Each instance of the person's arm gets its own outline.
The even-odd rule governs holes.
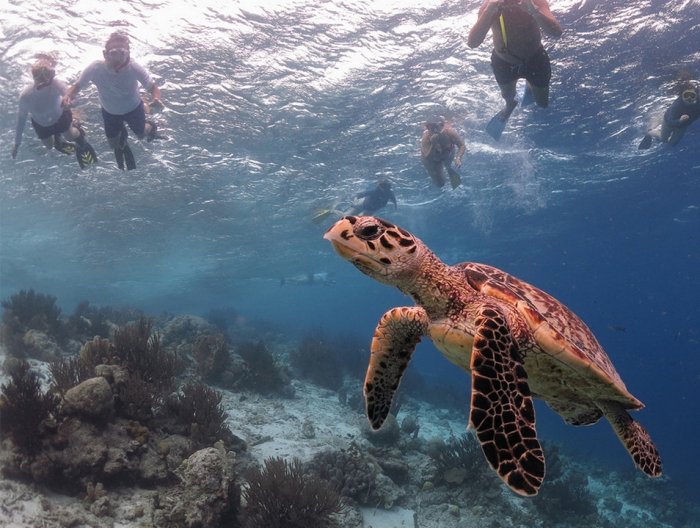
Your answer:
[[[479,11],[477,20],[476,22],[470,31],[467,42],[469,47],[474,48],[478,47],[484,40],[493,23],[495,17],[501,8],[504,0],[485,0]]]
[[[73,100],[77,95],[81,88],[78,81],[69,88],[65,94],[62,99],[62,106],[67,107],[71,105]]]
[[[389,193],[389,200],[394,204],[395,208],[396,211],[397,207],[397,201],[394,192],[390,190]]]
[[[455,156],[454,162],[455,166],[460,167],[462,158],[466,150],[466,146],[463,140],[455,130],[451,129],[445,131],[449,136],[453,144],[459,147],[457,154]]]
[[[62,106],[69,107],[74,99],[82,88],[92,81],[93,77],[93,73],[100,61],[96,61],[87,67],[81,74],[79,78],[67,91],[63,97],[62,102]]]
[[[151,95],[152,103],[159,103],[162,105],[160,88],[159,90],[158,86],[154,83],[152,84],[151,91]]]
[[[429,130],[425,129],[422,136],[421,141],[421,158],[425,158],[431,154],[432,148],[431,138],[432,134]]]
[[[355,197],[357,199],[363,198],[372,194],[373,190],[366,190],[356,194]]]
[[[140,83],[151,95],[151,102],[162,105],[160,89],[147,71],[140,65],[132,61],[131,65],[136,73],[137,78]]]
[[[22,140],[22,136],[25,126],[29,111],[28,106],[21,96],[20,97],[17,120],[15,138],[13,148],[11,153],[14,160],[17,155]]]
[[[523,0],[522,3],[523,7],[533,16],[544,33],[549,36],[557,38],[561,36],[563,32],[561,26],[551,11],[549,6],[546,0]]]
[[[689,117],[684,110],[684,104],[681,98],[679,96],[666,111],[664,115],[664,121],[668,126],[676,128],[684,128],[690,124]]]

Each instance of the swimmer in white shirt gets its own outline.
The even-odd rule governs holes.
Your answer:
[[[14,146],[12,150],[12,158],[16,159],[22,139],[27,117],[31,116],[31,123],[37,135],[47,148],[55,148],[63,153],[70,154],[76,153],[79,164],[83,168],[96,162],[97,158],[95,152],[85,139],[85,135],[81,126],[73,117],[70,108],[62,107],[62,99],[67,90],[66,85],[55,77],[55,60],[51,56],[41,54],[32,66],[31,71],[33,78],[33,83],[25,87],[20,96]]]
[[[135,161],[127,141],[128,134],[125,124],[129,126],[138,138],[150,141],[157,138],[157,127],[154,121],[146,120],[144,104],[139,93],[139,84],[149,91],[152,99],[151,106],[162,106],[159,89],[146,70],[130,59],[129,37],[120,31],[110,34],[103,51],[104,60],[92,62],[82,73],[78,81],[68,90],[63,99],[64,106],[68,107],[79,91],[92,83],[96,86],[101,107],[106,136],[110,145],[114,150],[116,160],[120,169],[130,170],[136,167]]]

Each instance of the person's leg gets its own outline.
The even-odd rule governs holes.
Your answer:
[[[525,79],[529,86],[537,105],[544,108],[548,106],[549,94],[549,88],[551,77],[551,64],[547,52],[543,48],[538,52],[527,60]]]
[[[79,142],[82,138],[80,130],[74,122],[72,112],[69,108],[65,108],[59,120],[56,124],[56,131],[63,136],[67,140]]]
[[[510,116],[517,105],[516,95],[517,93],[516,86],[517,88],[517,80],[511,82],[507,84],[499,84],[500,91],[503,98],[505,102],[505,106],[501,113],[503,118],[506,119]]]
[[[685,128],[673,128],[668,136],[666,140],[669,145],[676,145],[680,141],[683,136],[685,132]]]
[[[50,149],[54,147],[54,135],[52,131],[51,127],[44,127],[32,119],[31,120],[31,124],[34,129],[37,136],[42,142],[44,146]]]
[[[517,105],[516,96],[516,88],[519,75],[520,65],[510,63],[498,55],[494,49],[491,56],[491,64],[494,75],[505,103],[505,107],[498,113],[503,120],[507,120]]]
[[[423,164],[428,174],[436,186],[441,187],[445,186],[445,177],[444,170],[442,162],[436,162],[429,160],[423,159]]]
[[[105,134],[109,144],[112,149],[116,150],[122,148],[122,140],[121,135],[124,128],[123,120],[123,116],[111,114],[107,112],[102,107],[102,114],[104,125]]]
[[[123,116],[124,120],[128,125],[137,137],[141,140],[148,136],[152,128],[152,124],[146,122],[144,105],[142,101],[135,109]]]

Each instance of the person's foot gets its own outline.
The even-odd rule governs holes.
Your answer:
[[[72,123],[72,127],[78,132],[77,138],[76,136],[75,141],[78,145],[83,146],[85,142],[85,133],[82,124],[78,119],[74,119]]]
[[[150,142],[158,138],[157,133],[157,126],[155,122],[151,120],[147,120],[146,122],[150,129],[146,132],[146,136],[147,142]]]
[[[516,100],[512,100],[507,102],[505,107],[499,112],[498,112],[497,116],[504,121],[508,120],[508,119],[518,104]]]

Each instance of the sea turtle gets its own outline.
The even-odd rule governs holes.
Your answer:
[[[574,425],[590,425],[605,417],[640,470],[653,478],[661,474],[660,456],[647,431],[627,413],[628,409],[643,409],[643,404],[629,393],[605,352],[587,326],[568,308],[545,292],[492,266],[468,262],[451,266],[444,263],[421,241],[405,230],[380,218],[365,216],[346,216],[334,224],[324,235],[338,253],[365,274],[383,283],[395,286],[414,300],[417,306],[392,308],[381,317],[374,334],[364,388],[367,416],[373,429],[381,427],[389,412],[392,399],[417,344],[423,336],[428,336],[447,359],[471,374],[472,384],[469,426],[474,428],[486,459],[502,480],[516,493],[526,496],[536,495],[544,479],[545,469],[544,455],[536,434],[533,396],[543,400],[568,423]]]

